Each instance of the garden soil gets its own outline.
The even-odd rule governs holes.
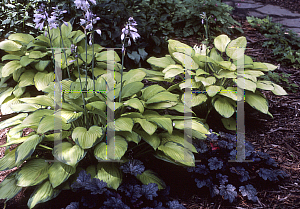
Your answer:
[[[273,119],[252,109],[252,108],[245,104],[245,114],[246,140],[252,142],[256,150],[260,150],[267,153],[278,162],[279,167],[291,176],[280,182],[278,187],[274,186],[267,189],[263,188],[259,185],[253,185],[258,191],[259,203],[254,203],[241,196],[239,196],[237,201],[230,205],[222,197],[218,197],[211,199],[208,194],[204,194],[194,189],[184,187],[180,188],[176,187],[176,191],[173,195],[172,198],[177,200],[188,209],[211,208],[293,208],[300,208],[300,123],[300,95],[299,91],[295,93],[287,91],[289,95],[283,96],[277,96],[268,92],[263,92],[269,102],[269,110],[274,117]],[[237,20],[242,23],[242,28],[248,41],[248,47],[253,49],[247,49],[245,53],[250,56],[256,61],[271,63],[278,66],[271,50],[262,48],[264,36],[251,27],[248,22],[234,17]],[[57,209],[64,208],[71,202],[80,200],[80,196],[67,192],[62,192],[58,197],[44,204],[39,204],[35,208]],[[27,209],[27,202],[32,192],[30,189],[23,189],[18,195],[7,203],[6,209]],[[289,81],[300,85],[300,70],[287,66],[282,66],[274,72],[284,72],[290,74]],[[184,38],[180,38],[172,37],[192,46],[201,44],[196,37]],[[224,131],[220,123],[214,123],[212,114],[208,121],[215,132]],[[10,128],[0,130],[0,145],[6,144],[6,134]],[[10,173],[16,169],[0,172],[0,183]],[[0,159],[4,154],[5,148],[0,148]],[[24,129],[24,136],[30,132],[30,129]],[[0,208],[3,208],[3,199],[0,203]],[[15,144],[12,148],[19,146]],[[239,37],[237,36],[230,39]]]

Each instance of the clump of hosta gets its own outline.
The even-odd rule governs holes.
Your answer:
[[[170,55],[160,58],[151,57],[147,60],[155,71],[149,71],[147,79],[158,81],[167,81],[174,84],[167,89],[171,92],[180,90],[181,94],[181,100],[185,102],[184,90],[190,87],[192,91],[191,106],[200,108],[204,107],[208,107],[208,114],[213,107],[223,118],[222,122],[227,129],[232,130],[236,130],[236,120],[234,117],[237,107],[237,101],[241,101],[244,98],[249,105],[261,112],[272,116],[268,109],[268,102],[260,90],[272,91],[275,95],[285,95],[287,94],[283,88],[273,82],[264,80],[262,76],[267,72],[276,70],[277,66],[267,63],[255,62],[248,56],[244,53],[247,42],[246,38],[242,36],[232,41],[227,35],[220,35],[214,39],[214,48],[208,49],[204,44],[200,47],[194,45],[194,48],[175,40],[169,40],[168,48]],[[174,83],[172,79],[179,75],[183,80],[179,83]],[[190,85],[184,77],[187,72],[191,76]],[[245,97],[242,91],[245,90]],[[240,88],[241,92],[237,93]]]
[[[197,153],[196,148],[190,143],[186,143],[184,139],[185,119],[184,112],[188,109],[182,102],[177,94],[171,93],[159,85],[153,85],[145,88],[141,81],[146,77],[147,73],[140,69],[135,69],[123,74],[123,88],[121,92],[121,76],[119,72],[114,72],[114,76],[104,72],[96,80],[83,76],[75,81],[65,79],[60,82],[62,92],[61,109],[55,110],[55,83],[51,82],[42,91],[46,94],[32,98],[28,97],[20,98],[21,103],[12,105],[12,110],[21,114],[0,123],[3,128],[15,126],[8,133],[9,139],[2,148],[16,143],[20,145],[0,159],[0,170],[8,170],[20,165],[25,161],[27,162],[7,180],[0,184],[0,198],[8,200],[18,193],[21,187],[36,186],[35,190],[28,201],[28,207],[32,209],[37,203],[45,202],[57,196],[62,189],[70,189],[69,184],[76,180],[72,177],[90,165],[89,170],[94,173],[93,177],[106,182],[109,188],[117,190],[122,182],[122,173],[119,166],[130,159],[149,155],[153,155],[159,159],[181,166],[195,166],[194,153]],[[150,170],[134,169],[139,164],[133,164],[128,168],[125,163],[122,168],[126,173],[134,174],[142,184],[156,183],[159,190],[165,189],[165,182]],[[192,125],[192,133],[198,140],[207,138],[205,134],[209,134],[208,126],[200,118],[190,117]],[[21,137],[23,128],[30,128],[34,130],[29,136]],[[48,153],[48,157],[36,156],[36,149],[41,149]],[[57,133],[53,133],[57,122],[61,122],[61,136]],[[107,112],[114,112],[114,121],[108,121]],[[114,138],[108,138],[107,130],[114,130]],[[165,110],[177,111],[176,115],[166,115]],[[114,91],[106,92],[107,88],[115,83]],[[53,160],[54,157],[57,161],[49,164],[44,160]]]

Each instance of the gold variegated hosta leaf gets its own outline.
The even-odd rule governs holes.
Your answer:
[[[106,185],[110,188],[113,188],[115,191],[119,187],[122,182],[122,173],[120,169],[119,170],[119,166],[114,163],[108,162],[110,163],[98,163],[97,165],[97,169],[98,171],[96,176],[94,177],[97,178],[100,180],[102,180],[108,184]]]
[[[22,45],[15,42],[15,41],[10,40],[6,40],[1,42],[0,43],[0,49],[4,50],[5,51],[9,51],[14,52],[12,51],[17,51],[21,50],[22,46]]]
[[[230,101],[229,103],[229,99],[225,97],[218,97],[213,103],[213,105],[217,112],[224,117],[227,118],[231,117],[235,112],[235,110],[233,106],[232,106]]]
[[[156,133],[154,133],[151,135],[150,135],[144,131],[139,130],[135,130],[135,132],[139,134],[142,138],[145,141],[151,146],[152,146],[154,150],[156,150],[160,144],[161,142],[161,141],[159,137]]]
[[[130,142],[131,141],[136,143],[137,145],[141,140],[141,136],[135,132],[134,131],[130,133],[131,132],[124,131],[121,131],[117,132],[117,134],[122,136],[122,137],[126,139],[127,142]]]
[[[134,123],[133,119],[124,117],[121,117],[119,118],[113,122],[109,122],[108,125],[109,128],[116,131],[127,131],[132,132],[132,130]]]
[[[102,142],[96,146],[95,147],[94,152],[94,156],[99,160],[120,160],[124,155],[127,150],[128,146],[128,144],[124,138],[121,136],[117,135],[113,137],[115,138],[111,138],[107,145],[105,142]],[[113,159],[108,158],[112,155]],[[109,144],[109,143],[112,143],[110,147]]]
[[[96,144],[102,139],[104,135],[102,127],[96,126],[95,125],[91,127],[90,128],[87,132],[87,129],[83,127],[77,127],[73,130],[72,137],[76,144],[80,146],[83,149],[87,149],[92,147]]]
[[[227,130],[231,130],[236,131],[237,127],[236,120],[234,118],[230,117],[231,118],[222,118],[221,120],[224,126]]]
[[[17,167],[23,163],[24,162],[21,162],[18,164],[15,163],[15,157],[16,149],[13,150],[9,152],[10,153],[5,154],[5,156],[0,159],[0,171],[3,171],[11,169],[15,167]]]
[[[39,203],[41,203],[46,202],[58,196],[61,190],[53,189],[52,185],[51,185],[50,181],[45,181],[45,182],[37,186],[33,193],[31,195],[28,201],[27,205],[30,209],[35,208],[33,207]]]
[[[270,81],[260,80],[255,84],[257,84],[257,88],[265,90],[274,90],[274,87],[272,82]]]
[[[140,113],[143,113],[144,111],[144,106],[142,102],[137,98],[134,98],[130,99],[125,102],[124,103],[125,106],[128,106],[133,108],[139,110]]]
[[[48,162],[44,162],[46,161],[42,159],[32,159],[24,164],[19,171],[16,176],[17,184],[18,186],[25,187],[33,186],[39,184],[43,181],[48,178],[48,170],[50,166],[49,166]]]
[[[71,143],[67,142],[63,142],[55,146],[52,152],[53,156],[55,156],[59,161],[63,163],[74,167],[75,165],[85,157],[86,153],[80,146],[76,145],[72,145]]]
[[[141,181],[144,185],[148,185],[150,183],[154,183],[158,185],[158,188],[159,190],[167,188],[166,187],[166,185],[164,181],[158,177],[156,173],[151,170],[147,170],[145,171],[141,174],[140,175],[138,174],[136,178]]]
[[[192,125],[192,129],[203,134],[207,134],[211,133],[209,131],[202,122],[194,120],[193,119],[191,123]],[[186,128],[185,125],[185,121],[183,120],[174,120],[173,123],[174,123],[174,127],[178,129],[183,130]]]
[[[155,84],[150,86],[142,90],[142,96],[145,101],[149,100],[151,98],[157,94],[161,92],[165,92],[167,90],[157,84]]]
[[[11,173],[1,182],[0,187],[0,199],[6,199],[5,203],[6,202],[16,196],[22,189],[22,187],[21,186],[17,186],[16,182],[17,182],[16,178],[15,177],[16,173]]]
[[[145,78],[146,74],[143,70],[137,69],[132,69],[134,70],[130,70],[130,71],[125,73],[123,77],[123,81],[125,81],[124,85],[126,85],[133,82],[141,81]]]
[[[22,162],[26,159],[30,157],[35,150],[36,146],[42,141],[43,137],[38,135],[33,135],[31,136],[19,146],[17,147],[16,152],[15,159],[16,163],[18,163]]]
[[[225,52],[226,47],[231,40],[230,39],[227,35],[221,35],[217,36],[214,40],[214,46],[221,52]]]
[[[150,135],[153,135],[151,134],[155,133],[155,132],[157,128],[157,126],[154,122],[150,122],[145,119],[138,118],[134,118],[134,122],[137,123],[139,123],[144,130]]]
[[[199,66],[192,58],[192,57],[187,55],[183,53],[178,52],[174,52],[173,55],[175,59],[183,65],[183,67],[187,68],[188,69],[198,69],[199,67]]]
[[[287,92],[280,86],[274,83],[271,84],[275,87],[274,88],[272,91],[275,95],[287,95]]]
[[[256,109],[263,113],[267,114],[268,112],[268,103],[266,99],[260,94],[257,92],[254,93],[247,91],[245,93],[245,100],[249,105],[255,109]]]
[[[184,103],[188,103],[187,100],[190,99],[191,105],[191,107],[197,106],[203,103],[207,100],[207,96],[204,94],[197,94],[193,93],[189,96],[184,93],[181,98],[181,101]]]
[[[60,117],[57,115],[49,115],[44,117],[43,117],[40,122],[37,131],[37,133],[41,134],[51,130],[55,130],[56,126],[55,124],[56,124],[61,121],[61,127],[58,129],[69,130],[71,128],[71,124],[67,124],[65,119]]]
[[[62,163],[60,162],[54,162],[51,166],[48,171],[49,176],[49,180],[52,185],[53,189],[54,188],[58,186],[64,182],[67,181],[70,176],[75,173],[76,169],[76,168],[73,167]]]
[[[158,68],[162,68],[164,69],[168,66],[172,64],[175,64],[175,62],[171,57],[167,56],[159,58],[151,57],[150,58],[146,60],[149,64]]]
[[[171,141],[164,144],[165,145],[160,145],[157,149],[163,151],[166,155],[179,162],[185,165],[189,166],[193,166],[195,165],[195,161],[193,153],[187,149],[177,143]]]
[[[146,101],[146,104],[156,103],[168,101],[173,102],[177,102],[178,100],[178,95],[174,94],[171,93],[166,91],[167,92],[161,92],[153,96]]]

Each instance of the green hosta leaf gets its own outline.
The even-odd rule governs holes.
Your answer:
[[[18,163],[22,162],[26,159],[30,157],[35,150],[36,146],[41,142],[43,138],[41,136],[37,135],[32,135],[24,142],[19,146],[18,146],[16,150],[15,159],[16,163]]]
[[[98,163],[97,166],[97,170],[98,170],[96,178],[97,178],[100,180],[102,180],[107,183],[107,186],[116,190],[120,185],[122,182],[122,173],[120,170],[118,165],[115,164],[117,163]]]
[[[238,82],[234,82],[238,85],[239,88],[246,89],[250,91],[255,92],[257,85],[256,87],[256,83],[250,80],[242,78],[238,78],[237,81]]]
[[[106,111],[107,107],[106,103],[101,101],[94,101],[96,102],[91,102],[87,104],[86,103],[86,108],[89,110],[93,110],[94,108],[104,111]]]
[[[176,161],[162,152],[162,151],[159,150],[152,156],[156,157],[156,158],[167,162],[170,163],[174,164],[178,166],[186,166],[178,161]]]
[[[252,67],[248,67],[251,69],[255,69],[266,72],[269,71],[273,71],[279,67],[268,63],[254,62],[253,63],[253,67],[251,68]]]
[[[164,133],[159,134],[159,135],[162,139],[162,143],[160,144],[164,144],[168,142],[172,142],[177,143],[188,149],[188,150],[192,152],[197,153],[197,151],[195,147],[190,143],[184,140],[184,134],[180,132],[175,130],[172,134]]]
[[[165,75],[161,72],[153,70],[148,70],[144,68],[137,68],[145,72],[147,77],[156,76],[162,76]]]
[[[231,130],[236,131],[237,127],[236,120],[231,117],[232,118],[222,118],[221,120],[224,126],[227,130]]]
[[[164,78],[167,79],[172,78],[179,74],[184,73],[184,70],[179,68],[168,68],[170,69],[166,71]],[[180,64],[179,66],[181,67]]]
[[[64,24],[61,25],[61,32],[62,36],[67,37],[69,36],[72,31],[72,25],[68,22],[67,21],[67,26]]]
[[[76,144],[77,144],[83,149],[87,149],[92,147],[96,144],[102,139],[104,135],[103,130],[101,127],[97,126],[91,126],[88,132],[87,129],[83,127],[77,127],[73,130],[72,137]]]
[[[54,72],[46,73],[42,72],[38,72],[34,77],[34,81],[36,88],[40,91],[44,90],[49,84],[49,83],[54,81]]]
[[[213,105],[217,112],[224,117],[227,118],[231,117],[235,112],[235,110],[231,104],[228,100],[228,99],[224,97],[225,98],[220,97],[216,99],[213,103]]]
[[[0,42],[0,49],[5,50],[3,51],[8,51],[12,52],[13,51],[17,51],[21,50],[22,46],[22,45],[15,42],[11,40],[7,40]]]
[[[244,73],[247,74],[257,77],[265,75],[264,74],[264,73],[260,71],[250,70],[244,70]]]
[[[146,105],[146,108],[149,109],[166,109],[174,106],[177,105],[177,102],[171,102],[167,101],[169,102],[164,102],[154,103]]]
[[[287,92],[280,86],[274,83],[271,84],[275,87],[274,88],[272,91],[275,95],[287,95]]]
[[[203,94],[199,94],[197,95],[194,93],[192,93],[190,99],[191,103],[191,107],[197,106],[203,103],[207,100],[207,96]],[[182,94],[181,100],[183,103],[189,98],[186,98],[186,94],[184,94],[186,93]]]
[[[230,42],[228,44],[225,51],[226,51],[227,57],[228,55],[231,59],[236,60],[240,58],[242,56],[244,56],[244,53],[243,53],[245,49],[244,49],[247,45],[247,41],[245,37],[241,36],[243,37],[236,38],[238,39],[233,40]]]
[[[258,82],[257,80],[256,86],[257,84],[257,88],[265,90],[274,90],[274,87],[272,82],[270,81],[259,80]]]
[[[33,51],[29,53],[29,58],[34,59],[39,59],[47,55],[49,53],[46,52],[44,53],[40,51]]]
[[[216,48],[213,48],[210,52],[209,57],[210,55],[210,58],[217,62],[221,62],[225,60],[221,57],[221,55],[217,52]]]
[[[40,108],[40,106],[39,105],[31,104],[15,104],[11,105],[11,110],[18,113],[21,112],[32,112]]]
[[[16,164],[15,159],[15,157],[16,149],[13,149],[13,150],[6,154],[5,155],[5,156],[0,159],[0,171],[10,170],[11,169],[15,167],[17,167],[23,163],[24,162],[22,162],[18,164]],[[0,185],[1,187],[1,183]]]
[[[160,144],[161,141],[159,137],[156,133],[154,133],[151,135],[150,135],[144,131],[139,130],[135,130],[135,132],[139,134],[142,138],[145,141],[151,146],[152,146],[154,150],[156,150]]]
[[[114,60],[115,62],[119,62],[121,61],[120,58],[116,52],[117,51],[110,51],[106,50],[108,51],[104,51],[97,54],[95,58],[96,58],[97,61],[103,61],[107,62],[109,57],[110,60]]]
[[[172,121],[170,118],[164,118],[160,117],[154,118],[156,117],[153,117],[146,119],[151,122],[153,122],[159,126],[160,127],[168,131],[169,134],[171,134],[173,130]]]
[[[255,109],[256,109],[263,113],[267,114],[268,112],[268,103],[266,99],[262,96],[256,93],[251,93],[253,92],[246,91],[245,94],[245,100],[249,105]]]
[[[178,104],[172,107],[171,107],[167,109],[174,110],[175,110],[181,113],[184,113],[185,111],[187,112],[191,112],[195,114],[188,106],[183,104],[184,103],[178,103]]]
[[[22,56],[21,60],[20,58],[20,63],[22,67],[25,67],[31,63],[35,61],[35,59],[33,59],[29,58],[29,55],[25,55],[27,56]]]
[[[120,117],[122,118],[119,118],[113,122],[110,122],[108,125],[108,127],[116,131],[127,131],[132,132],[133,124],[134,126],[134,121],[130,118]],[[115,127],[113,123],[115,122]]]
[[[137,123],[139,123],[144,130],[150,135],[153,135],[151,134],[155,133],[156,129],[157,129],[157,125],[153,122],[153,123],[148,121],[145,119],[138,118],[134,118],[134,122]]]
[[[86,153],[80,146],[76,145],[72,145],[71,143],[67,142],[62,142],[54,147],[52,153],[59,161],[65,164],[69,165],[73,167],[80,161],[85,157]]]
[[[199,89],[202,85],[202,83],[201,82],[197,82],[193,79],[191,79],[191,82],[192,86],[188,85],[186,82],[179,84],[179,87],[182,89],[186,88]]]
[[[50,181],[53,188],[54,188],[60,185],[64,182],[67,181],[70,176],[75,173],[76,169],[76,168],[73,167],[62,163],[60,162],[54,162],[51,166],[48,171],[49,177],[49,181]]]
[[[157,84],[155,84],[150,86],[142,90],[142,93],[143,99],[147,101],[148,100],[154,96],[161,92],[165,92],[167,90]]]
[[[57,122],[60,120],[61,120],[62,128],[64,130],[69,130],[71,126],[71,124],[67,124],[65,120],[60,117],[52,115],[48,115],[50,116],[46,116],[41,120],[37,130],[37,133],[41,134],[51,130],[54,130],[54,124],[56,120]]]
[[[125,102],[124,101],[124,105],[131,107],[140,111],[140,113],[143,113],[144,111],[144,106],[140,100],[136,98],[132,98],[134,99],[130,99]]]
[[[1,88],[0,100],[0,104],[2,104],[6,99],[7,98],[11,96],[14,88],[10,87],[10,88],[5,87],[7,88],[3,88],[3,91]]]
[[[218,64],[223,68],[230,71],[236,71],[237,69],[236,65],[235,65],[229,61],[220,61],[216,63]]]
[[[217,94],[221,91],[222,87],[221,86],[211,85],[212,86],[207,86],[206,89],[207,94],[211,97],[215,96]]]
[[[137,82],[133,82],[126,85],[122,88],[122,98],[130,97],[131,96],[135,94],[141,90],[144,86],[144,84],[142,82],[138,81]],[[118,97],[117,95],[116,98]]]
[[[40,95],[32,98],[20,98],[19,100],[26,103],[30,103],[37,104],[45,106],[49,106],[53,108],[54,108],[54,100],[49,97],[49,96],[44,95]]]
[[[34,208],[34,207],[36,204],[46,202],[56,197],[60,192],[61,191],[57,190],[54,189],[49,181],[45,181],[44,183],[39,185],[34,191],[31,195],[28,201],[27,205],[30,209]]]
[[[236,72],[234,72],[226,70],[221,70],[218,74],[216,73],[214,74],[218,79],[223,78],[237,78]]]
[[[50,60],[44,61],[43,60],[39,61],[36,65],[35,63],[35,68],[39,71],[44,71],[47,66],[48,66],[51,61]]]
[[[257,78],[254,76],[249,74],[243,73],[238,73],[237,75],[240,77],[242,77],[252,81],[256,83],[257,82]]]
[[[179,144],[174,142],[168,142],[163,145],[160,145],[157,149],[163,151],[166,155],[170,157],[176,161],[188,166],[195,166],[195,161],[193,153],[187,149],[183,147]]]
[[[22,122],[28,115],[28,113],[23,113],[19,114],[15,116],[1,122],[0,121],[0,126],[3,130],[4,129],[8,127],[14,126],[22,123]]]
[[[14,89],[13,93],[15,97],[20,98],[22,96],[25,91],[26,87],[19,87],[19,85],[17,84]]]
[[[198,82],[203,82],[201,83],[205,86],[209,86],[212,85],[216,82],[216,78],[214,77],[206,77],[208,78],[203,77],[199,76],[201,77],[195,76],[195,81]]]
[[[173,55],[178,61],[179,62],[186,68],[189,69],[198,69],[199,67],[199,65],[189,56],[185,54],[178,52],[174,52]]]
[[[22,44],[26,45],[33,40],[34,40],[34,37],[32,35],[23,33],[14,33],[16,34],[12,34],[7,38],[10,40],[20,42]]]
[[[13,73],[15,71],[23,67],[22,66],[20,63],[20,61],[14,60],[15,61],[11,61],[5,64],[2,69],[1,72],[2,70],[2,77],[7,77]]]
[[[0,199],[6,199],[5,203],[6,202],[16,196],[22,189],[22,187],[16,185],[15,173],[11,174],[10,174],[1,182],[0,187]]]
[[[253,66],[253,62],[252,58],[246,55],[245,54],[243,58],[242,56],[239,60],[236,60],[233,62],[235,66],[238,66],[239,64],[243,66],[240,67],[248,68],[252,68]]]
[[[193,119],[191,123],[192,125],[192,130],[194,130],[201,133],[205,134],[209,134],[210,133],[209,131],[202,122],[194,120]],[[184,120],[174,120],[173,123],[174,123],[174,127],[177,129],[183,130],[187,127],[185,127],[185,123]]]
[[[141,136],[135,132],[133,130],[131,133],[126,131],[119,131],[118,134],[125,138],[128,142],[132,141],[136,143],[137,145],[141,140]]]
[[[170,39],[169,41],[168,39],[168,45],[169,53],[174,55],[174,52],[180,52],[185,54],[191,57],[195,55],[195,52],[193,48],[188,45],[175,40]]]
[[[230,39],[227,35],[220,35],[214,39],[214,46],[221,52],[225,52],[226,47],[231,40]]]
[[[196,76],[203,75],[203,74],[208,75],[210,74],[204,71],[204,70],[199,68],[199,69],[196,70]]]
[[[113,143],[114,155],[114,159],[109,159],[112,160],[120,160],[124,155],[127,150],[128,146],[128,144],[124,138],[122,136],[116,135],[113,140],[111,140]],[[108,145],[107,146],[105,142],[103,142],[95,146],[94,154],[97,160],[109,160],[108,157],[107,153]]]
[[[76,120],[82,116],[83,112],[78,112],[78,113],[75,111],[71,111],[62,109],[60,112],[61,116],[61,117],[65,119],[66,123],[70,123]]]
[[[16,185],[23,187],[27,187],[37,185],[41,183],[43,181],[48,178],[48,174],[49,164],[42,159],[32,159],[24,164],[21,168],[19,172],[17,173],[16,178],[17,182]]]
[[[22,125],[27,125],[29,126],[34,125],[38,125],[41,120],[43,116],[48,115],[53,115],[54,111],[53,110],[45,109],[39,109],[35,111],[23,120]]]
[[[127,84],[138,81],[142,81],[145,78],[146,74],[145,72],[139,69],[133,69],[135,70],[131,70],[123,75],[123,81],[125,81],[124,85],[126,86]]]
[[[34,85],[34,83],[33,79],[35,75],[35,72],[32,70],[28,70],[24,72],[20,77],[19,82],[19,86],[22,87],[33,85]]]
[[[161,58],[150,57],[147,61],[150,65],[152,65],[156,67],[165,69],[168,66],[172,64],[175,64],[175,61],[170,57],[166,56]]]
[[[4,55],[2,58],[2,61],[11,60],[19,60],[22,58],[18,55],[6,54],[8,55]]]
[[[146,104],[157,103],[166,101],[173,102],[177,102],[178,100],[178,96],[175,94],[173,94],[169,92],[161,92],[153,96],[146,101]]]
[[[151,170],[147,170],[145,171],[141,174],[139,176],[139,174],[135,177],[139,180],[145,185],[148,185],[150,183],[154,183],[158,185],[158,188],[159,190],[167,188],[166,187],[166,185],[164,181],[158,177],[156,173]]]

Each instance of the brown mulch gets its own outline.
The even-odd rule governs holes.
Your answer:
[[[177,198],[187,209],[212,208],[300,208],[300,122],[300,92],[294,93],[288,92],[287,96],[277,96],[269,92],[263,92],[269,101],[269,110],[274,117],[273,119],[250,109],[246,113],[245,119],[246,135],[246,140],[252,142],[256,149],[266,152],[278,162],[280,168],[287,172],[291,176],[282,182],[277,189],[260,190],[257,195],[261,203],[253,203],[240,196],[237,202],[234,203],[234,206],[226,206],[225,201],[219,198],[213,200],[209,198],[195,195],[191,197],[181,197]],[[265,49],[261,46],[265,37],[252,28],[246,21],[242,23],[242,27],[245,33],[244,35],[248,41],[247,47],[252,48],[246,50],[246,54],[252,57],[256,61],[271,63],[277,66],[279,63],[275,61],[271,50]],[[17,196],[8,202],[7,209],[20,208],[25,209],[30,193],[23,190]],[[300,70],[285,66],[281,66],[276,72],[286,72],[292,74],[289,79],[292,82],[300,84],[299,74]],[[201,44],[195,37],[189,38],[176,39],[192,46]],[[5,144],[6,140],[5,134],[9,129],[0,130],[0,145]],[[9,174],[12,170],[0,172],[0,183]],[[3,155],[5,148],[0,148],[0,159]],[[28,133],[29,129],[24,129],[24,136]],[[0,207],[3,207],[3,201],[0,201]],[[219,131],[212,127],[213,131]],[[238,20],[238,16],[233,18]]]

